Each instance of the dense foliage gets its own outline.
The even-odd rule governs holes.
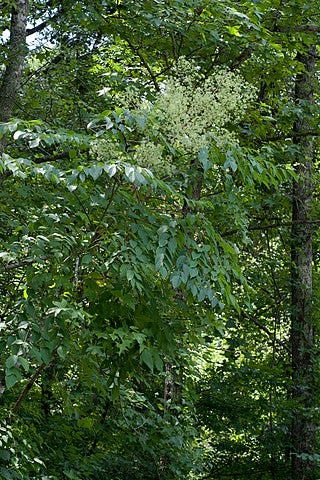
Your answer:
[[[314,480],[319,476],[317,445],[318,356],[316,339],[318,291],[317,174],[312,173],[312,164],[317,168],[317,47],[320,28],[317,7],[303,2],[166,0],[152,1],[16,1],[1,2],[1,24],[0,146],[0,471],[1,478],[31,480],[213,479]]]

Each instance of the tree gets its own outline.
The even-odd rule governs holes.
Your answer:
[[[13,113],[15,101],[16,101],[22,78],[24,63],[27,51],[26,42],[26,26],[28,14],[28,10],[29,2],[25,0],[15,2],[12,6],[10,32],[10,36],[8,46],[8,54],[7,56],[5,70],[2,76],[0,90],[1,92],[0,99],[1,122],[5,122],[9,121]]]
[[[314,162],[314,153],[313,140],[306,132],[312,131],[312,124],[305,118],[299,117],[294,126],[294,140],[298,147],[298,156],[296,164],[297,178],[293,187],[292,234],[292,319],[291,336],[292,354],[293,396],[298,405],[293,417],[292,434],[292,446],[293,450],[292,471],[292,479],[309,478],[316,478],[315,462],[314,457],[316,442],[316,423],[314,413],[316,395],[315,372],[316,358],[315,321],[312,305],[313,293],[312,282],[313,262],[312,245],[313,241],[312,208],[313,183],[312,166]],[[295,86],[295,99],[298,104],[306,104],[308,109],[312,108],[314,94],[315,66],[315,47],[311,46],[308,51],[298,56],[299,61],[303,64],[303,72],[297,76]]]
[[[247,2],[130,2],[65,2],[45,4],[41,1],[30,4],[28,29],[24,20],[16,33],[18,13],[26,12],[27,4],[17,2],[12,9],[12,28],[2,86],[10,89],[10,95],[1,96],[7,109],[2,121],[2,267],[0,275],[2,292],[1,357],[7,386],[2,396],[4,428],[10,432],[14,447],[10,454],[3,436],[2,467],[3,478],[100,478],[105,475],[117,478],[181,478],[191,472],[200,478],[200,463],[210,478],[243,474],[254,477],[253,464],[265,478],[316,478],[316,420],[312,413],[318,389],[313,377],[317,361],[314,346],[310,283],[312,228],[310,159],[316,151],[305,135],[313,130],[311,117],[316,109],[312,81],[316,68],[314,50],[316,27],[292,26],[301,14],[316,18],[311,6],[306,13],[291,4],[276,8],[266,0],[258,5]],[[197,406],[204,430],[199,429],[200,461],[195,447],[194,386],[200,391]],[[39,45],[28,55],[22,83],[21,75],[25,54],[25,36],[37,32]],[[218,357],[207,344],[212,342],[221,353]],[[228,462],[236,451],[238,465]],[[219,472],[214,457],[221,459]],[[219,407],[220,417],[211,413]],[[292,349],[288,349],[290,328]]]
[[[315,411],[317,387],[315,381],[315,369],[318,361],[315,337],[316,320],[314,310],[314,299],[312,291],[313,261],[312,248],[313,216],[312,212],[315,207],[312,198],[315,180],[312,171],[312,164],[315,160],[313,118],[315,112],[314,103],[314,79],[316,69],[315,40],[314,34],[318,29],[316,22],[308,28],[304,24],[303,6],[299,5],[294,9],[290,4],[271,13],[266,2],[263,4],[266,27],[272,31],[274,46],[286,56],[285,64],[277,57],[272,60],[272,80],[263,79],[260,91],[260,99],[271,107],[270,111],[276,122],[278,133],[274,135],[274,126],[267,128],[260,115],[256,131],[265,144],[270,133],[273,139],[269,145],[276,156],[281,151],[290,157],[297,174],[292,193],[292,228],[290,234],[280,227],[290,226],[290,221],[283,213],[279,214],[279,200],[271,213],[272,217],[268,222],[267,215],[263,215],[266,227],[262,224],[260,228],[268,232],[270,228],[278,229],[278,236],[273,239],[272,253],[282,244],[286,256],[290,254],[288,244],[291,249],[291,268],[286,262],[284,265],[287,277],[286,284],[291,283],[292,287],[291,308],[286,310],[284,302],[288,302],[288,293],[282,297],[283,283],[283,271],[279,276],[274,269],[271,274],[272,285],[268,293],[274,291],[274,311],[271,315],[271,320],[277,324],[284,307],[285,317],[291,316],[291,354],[287,361],[292,362],[292,386],[287,388],[287,394],[294,401],[285,408],[290,409],[292,416],[292,428],[290,428],[290,417],[286,419],[288,435],[287,447],[292,453],[291,472],[285,473],[286,478],[317,478],[317,458],[315,454],[317,442],[315,431],[317,422]],[[280,324],[274,329],[267,326],[265,312],[257,318],[256,314],[252,319],[262,330],[273,338],[274,347],[279,335],[283,336],[287,329]],[[258,47],[251,49],[251,62],[258,51]],[[286,389],[279,389],[277,396],[286,395]],[[288,365],[281,374],[288,379]],[[311,6],[308,10],[309,20],[314,14]],[[253,288],[260,284],[255,274]],[[269,237],[268,248],[270,256],[270,233],[263,233]],[[287,88],[283,87],[283,78],[288,80]],[[294,78],[288,64],[296,71]],[[288,145],[286,137],[291,138],[293,144]],[[261,241],[259,243],[257,253],[261,248]],[[283,448],[283,455],[287,454]]]

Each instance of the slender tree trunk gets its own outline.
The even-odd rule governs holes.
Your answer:
[[[8,56],[5,70],[0,82],[0,122],[8,122],[13,113],[13,111],[21,83],[21,79],[23,71],[25,58],[27,53],[26,40],[26,31],[29,0],[16,0],[11,15],[10,38],[8,44]]]
[[[312,231],[311,214],[313,189],[312,180],[312,167],[314,151],[312,137],[302,133],[312,130],[307,116],[302,114],[294,124],[294,140],[299,152],[296,158],[295,167],[297,178],[293,185],[292,242],[291,252],[292,258],[292,299],[291,334],[292,362],[292,397],[294,401],[291,435],[291,462],[292,480],[316,480],[316,466],[312,456],[315,452],[316,436],[316,425],[313,413],[315,398],[315,340],[314,321],[312,309],[312,264],[313,260],[312,247]],[[304,66],[304,71],[296,77],[295,98],[298,105],[303,109],[305,105],[312,105],[313,97],[315,66],[315,48],[311,47],[307,53],[299,54],[298,59]]]

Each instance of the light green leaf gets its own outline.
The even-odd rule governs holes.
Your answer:
[[[91,176],[94,179],[92,180],[97,180],[101,175],[103,170],[101,166],[97,165],[94,165],[86,170],[86,174]]]
[[[238,37],[241,36],[240,31],[239,31],[241,27],[240,25],[236,25],[234,26],[227,26],[226,28],[231,35],[238,36]]]
[[[117,172],[117,165],[115,164],[106,164],[108,165],[104,165],[104,167],[103,167],[105,171],[109,176],[111,179]]]
[[[134,278],[135,274],[133,270],[128,269],[126,273],[127,280],[130,281]]]
[[[135,178],[135,168],[132,166],[125,166],[125,174],[127,178],[130,182],[134,182]]]

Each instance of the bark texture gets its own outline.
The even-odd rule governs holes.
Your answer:
[[[22,73],[23,75],[24,61],[27,53],[26,38],[26,31],[29,0],[16,0],[11,16],[10,37],[8,45],[8,56],[5,70],[1,80],[0,89],[0,122],[8,122],[13,113],[13,111],[21,83]]]
[[[295,167],[297,178],[293,186],[292,233],[292,307],[291,330],[292,366],[292,396],[294,403],[291,437],[292,480],[317,480],[316,467],[313,457],[316,443],[316,425],[313,412],[315,399],[315,332],[312,305],[313,288],[312,283],[312,265],[313,261],[312,244],[312,228],[311,215],[313,188],[312,181],[312,167],[314,150],[312,137],[300,134],[311,130],[307,114],[302,114],[296,121],[294,127],[294,143],[299,147]],[[315,63],[315,48],[311,47],[307,53],[299,54],[298,59],[304,66],[304,71],[296,77],[295,92],[295,101],[303,110],[306,105],[312,105],[314,93]]]

